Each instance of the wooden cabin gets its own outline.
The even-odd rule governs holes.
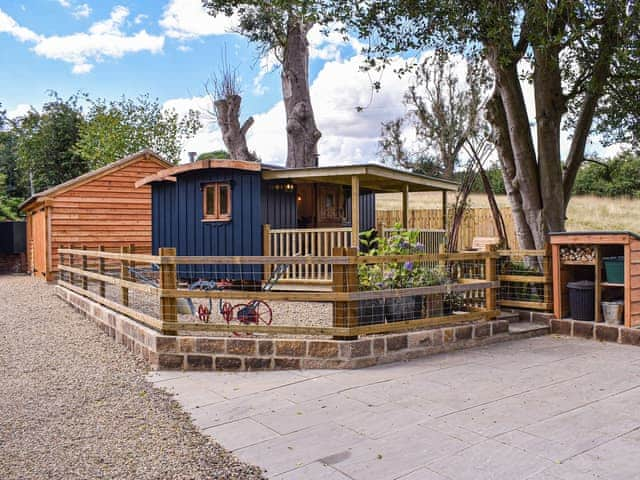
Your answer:
[[[27,256],[28,270],[34,275],[52,280],[57,269],[58,258],[57,251],[60,246],[69,246],[95,248],[101,245],[110,248],[133,245],[142,250],[150,250],[152,241],[151,222],[151,187],[135,188],[136,181],[171,165],[156,154],[148,150],[144,150],[34,195],[19,207],[26,216],[27,224]]]
[[[166,169],[136,182],[140,188],[152,185],[153,253],[162,247],[175,247],[179,256],[256,256],[331,255],[333,247],[359,246],[359,232],[375,227],[375,194],[385,192],[403,192],[403,219],[406,227],[409,192],[418,191],[440,191],[444,193],[458,189],[455,182],[404,172],[378,165],[365,165],[288,169],[252,162],[229,160],[203,160]],[[224,271],[206,272],[197,266],[185,267],[182,276],[192,278],[198,277],[258,280],[263,276],[262,268],[256,266],[242,273],[234,265],[226,265]],[[310,283],[326,283],[331,280],[327,266],[302,267],[294,266],[285,276],[285,281],[304,281]]]

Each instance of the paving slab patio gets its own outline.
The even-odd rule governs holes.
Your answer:
[[[329,370],[307,371],[221,373],[217,372],[153,372],[148,378],[157,386],[174,393],[197,426],[243,460],[265,468],[267,477],[282,480],[338,480],[547,479],[551,480],[583,478],[629,479],[640,476],[640,348],[557,336],[546,336],[354,371]]]

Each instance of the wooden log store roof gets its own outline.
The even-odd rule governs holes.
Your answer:
[[[459,183],[452,181],[403,171],[380,165],[372,164],[320,167],[288,169],[259,163],[234,160],[202,160],[191,163],[169,168],[144,178],[136,182],[136,187],[159,181],[175,181],[175,176],[188,171],[213,168],[227,168],[254,171],[261,171],[263,179],[289,181],[296,183],[329,183],[350,186],[352,176],[359,176],[361,188],[379,193],[404,191],[405,185],[410,192],[427,191],[456,191]]]

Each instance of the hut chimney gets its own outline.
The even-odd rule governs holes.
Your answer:
[[[190,163],[194,163],[196,158],[197,152],[188,152],[189,160]]]

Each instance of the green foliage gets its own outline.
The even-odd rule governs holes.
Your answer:
[[[591,194],[601,196],[624,196],[640,198],[640,156],[629,152],[625,152],[615,157],[601,163],[585,162],[579,170],[574,187],[574,194],[580,195]]]
[[[445,283],[447,279],[446,275],[440,269],[427,267],[423,264],[408,261],[394,263],[359,265],[358,272],[361,289],[368,290],[394,289],[437,285]],[[361,243],[367,250],[366,255],[378,256],[397,255],[408,255],[424,253],[426,247],[418,241],[418,231],[404,231],[400,225],[395,225],[394,229],[387,237],[377,238],[373,229],[361,233]]]
[[[152,100],[148,94],[132,99],[122,98],[116,101],[107,102],[103,99],[91,101],[86,123],[80,128],[80,137],[73,151],[87,161],[90,169],[95,169],[146,148],[151,149],[173,163],[178,164],[184,141],[197,133],[201,126],[198,112],[191,110],[182,118],[173,110],[165,110],[157,98]]]
[[[492,190],[495,195],[505,195],[506,193],[502,172],[498,165],[495,164],[485,169],[488,178],[491,185]],[[472,191],[478,193],[484,193],[484,187],[479,174],[475,179],[473,184]]]
[[[6,181],[6,176],[0,172],[0,221],[11,220],[18,220],[19,218],[18,207],[21,202],[20,198],[11,197],[7,194]]]
[[[88,171],[88,163],[72,150],[79,137],[80,129],[84,122],[77,94],[66,99],[61,98],[53,91],[50,102],[45,103],[41,112],[33,110],[29,112],[15,124],[14,131],[16,138],[16,167],[19,177],[19,182],[23,191],[29,189],[32,176],[34,192],[38,192],[73,178]]]
[[[201,153],[203,154],[198,155],[197,160],[214,159],[229,159],[231,158],[229,154],[226,150],[214,150],[216,151]]]

